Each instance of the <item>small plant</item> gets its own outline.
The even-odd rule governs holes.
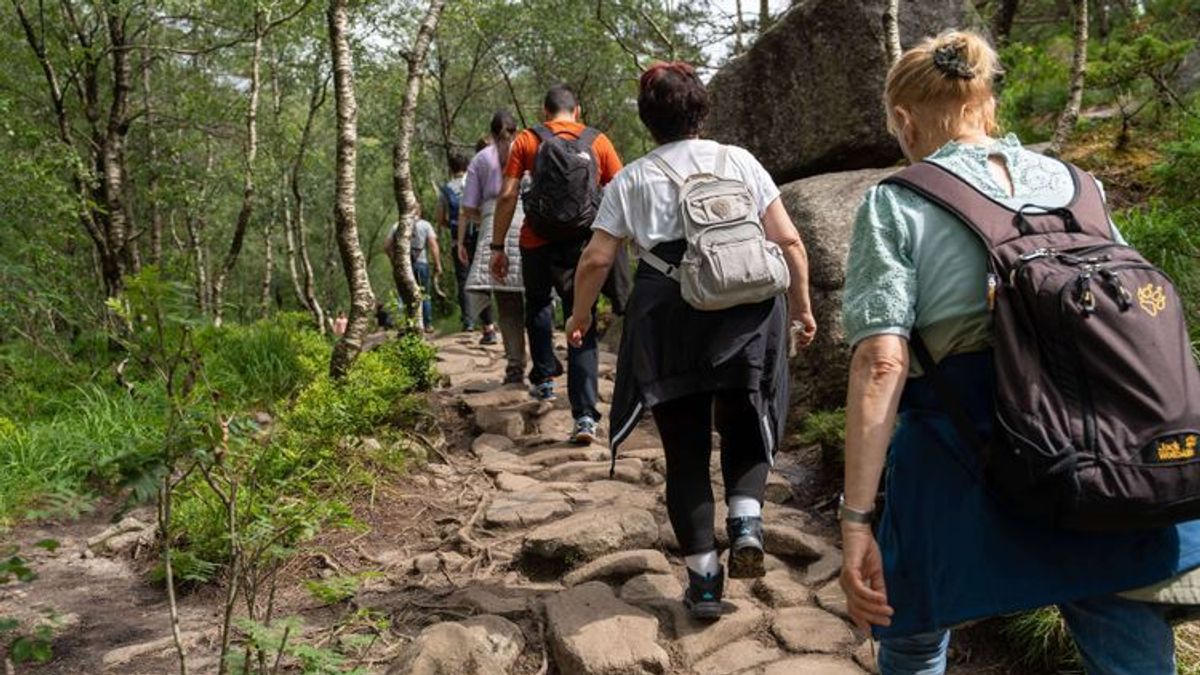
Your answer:
[[[820,446],[823,458],[827,461],[844,462],[845,436],[845,428],[846,420],[844,407],[833,410],[812,412],[804,419],[801,430],[797,438],[800,443],[806,446],[816,445]]]
[[[361,585],[361,577],[353,575],[348,576],[337,576],[327,579],[306,581],[305,585],[310,594],[316,599],[326,605],[335,605],[351,598],[357,593]]]
[[[8,656],[13,663],[47,663],[53,658],[53,641],[55,629],[61,624],[60,616],[52,609],[42,611],[43,619],[35,624],[28,631],[21,631],[23,622],[15,618],[0,616],[0,639],[9,634],[16,634],[8,644]],[[0,550],[0,585],[15,582],[29,583],[37,579],[37,575],[30,566],[28,561],[18,555],[19,549],[12,547],[6,550]],[[46,539],[35,543],[36,547],[53,552],[59,548],[59,541]]]
[[[1001,630],[1002,634],[1013,645],[1017,664],[1029,668],[1053,672],[1078,666],[1078,654],[1073,640],[1059,611],[1055,608],[1042,608],[1007,619]]]

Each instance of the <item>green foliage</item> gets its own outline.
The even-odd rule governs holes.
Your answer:
[[[15,633],[15,637],[8,641],[8,655],[14,663],[47,663],[53,656],[52,645],[55,627],[62,623],[57,613],[52,609],[42,610],[43,620],[34,623],[30,630],[22,631],[22,622],[17,619],[0,615],[0,639],[6,639],[6,634]],[[27,583],[37,579],[37,575],[29,566],[28,562],[17,555],[18,551],[14,546],[5,550],[0,550],[0,555],[7,556],[7,559],[0,559],[0,585],[15,582]],[[37,543],[36,546],[47,550],[53,550],[59,546],[57,541],[47,539]]]
[[[1193,207],[1200,206],[1200,104],[1191,106],[1191,112],[1182,122],[1178,139],[1165,145],[1163,162],[1155,168],[1155,176],[1166,197],[1180,204],[1189,204]]]
[[[347,657],[336,649],[320,647],[302,641],[303,623],[299,618],[291,617],[274,622],[269,626],[249,620],[240,620],[237,625],[245,635],[249,648],[264,655],[267,666],[288,656],[297,662],[301,672],[307,675],[365,675],[366,670],[346,664]],[[259,672],[255,664],[245,662],[243,652],[235,650],[227,656],[233,673],[243,675],[253,672]]]
[[[359,590],[361,583],[360,576],[336,576],[328,579],[305,581],[305,587],[314,598],[326,605],[332,605],[340,603],[353,597]]]
[[[219,328],[206,327],[197,333],[196,344],[204,354],[208,386],[237,407],[268,406],[291,398],[303,387],[326,371],[331,350],[328,342],[314,331],[306,328],[309,320],[306,315],[287,314],[245,325],[226,325]]]
[[[820,445],[824,457],[840,462],[844,461],[846,415],[844,407],[833,410],[812,412],[804,419],[797,440],[805,446]]]
[[[1128,40],[1117,40],[1106,43],[1099,51],[1098,57],[1089,66],[1088,77],[1092,87],[1111,88],[1128,91],[1137,84],[1150,85],[1168,80],[1183,58],[1195,45],[1195,40],[1167,41],[1154,34],[1145,33]]]
[[[1064,668],[1078,667],[1078,656],[1074,642],[1059,611],[1054,608],[1042,608],[1006,619],[1001,632],[1013,647],[1012,652],[1016,663],[1027,668],[1043,671],[1056,672]]]
[[[1055,117],[1062,109],[1067,99],[1067,85],[1070,70],[1069,63],[1061,54],[1069,54],[1069,47],[1060,40],[1053,43],[1058,47],[1053,50],[1044,44],[1013,43],[1001,51],[1001,59],[1006,71],[998,102],[1002,125],[1009,131],[1014,132],[1026,143],[1048,140],[1053,133]]]

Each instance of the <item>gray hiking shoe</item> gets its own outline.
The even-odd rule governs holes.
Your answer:
[[[729,577],[739,579],[764,577],[765,573],[761,517],[739,517],[727,519],[726,524],[730,543],[729,564]]]

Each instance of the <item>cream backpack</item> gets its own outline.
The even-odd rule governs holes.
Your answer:
[[[714,172],[693,174],[685,179],[657,154],[651,152],[649,158],[679,189],[678,201],[687,248],[679,266],[672,265],[647,250],[640,255],[649,265],[680,284],[683,299],[697,310],[712,311],[761,302],[788,291],[790,276],[780,247],[767,239],[753,196],[743,180],[724,177],[729,149],[723,145],[719,148]]]

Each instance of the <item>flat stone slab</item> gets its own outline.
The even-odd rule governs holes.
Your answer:
[[[541,481],[527,476],[503,472],[501,472],[495,475],[494,480],[496,486],[499,490],[507,492],[518,492],[536,489],[543,484]]]
[[[846,620],[850,620],[845,593],[836,579],[828,582],[820,588],[815,597],[819,606],[827,611],[839,616]]]
[[[523,455],[526,461],[541,464],[548,467],[552,467],[572,462],[605,462],[609,456],[609,451],[604,448],[596,446],[554,447],[536,451]]]
[[[771,570],[763,577],[755,581],[753,590],[756,596],[769,606],[776,608],[811,605],[811,592],[809,588],[794,579],[790,571],[786,569]]]
[[[763,675],[863,675],[863,671],[850,661],[829,656],[813,655],[806,655],[787,659],[770,664],[763,670]]]
[[[561,493],[542,491],[526,491],[500,494],[494,497],[485,514],[485,522],[489,525],[499,527],[527,527],[539,524],[548,520],[570,514],[573,509]]]
[[[821,558],[834,547],[830,544],[817,536],[802,531],[794,527],[764,519],[763,531],[764,547],[767,552],[774,555],[811,560],[816,560]]]
[[[609,587],[599,582],[590,582],[556,594],[547,599],[545,604],[550,646],[558,672],[573,675],[623,675],[664,674],[670,669],[670,656],[656,641],[658,630],[658,618],[616,598]]]
[[[682,603],[672,604],[669,608],[672,616],[675,639],[674,644],[686,663],[695,663],[714,652],[757,631],[764,621],[764,612],[749,599],[726,600],[727,613],[718,621],[712,622],[698,621],[692,618]]]
[[[661,605],[665,603],[680,602],[683,595],[683,585],[673,574],[648,573],[633,577],[624,583],[620,592],[620,596],[623,601],[639,606],[654,605]]]
[[[815,587],[839,575],[843,562],[842,553],[837,549],[831,547],[822,558],[810,564],[805,570],[802,580],[805,584]]]
[[[541,465],[531,464],[516,454],[509,452],[493,452],[485,455],[481,460],[482,467],[486,473],[493,476],[505,473],[523,475],[535,472],[541,469]]]
[[[557,481],[586,482],[615,479],[624,482],[638,484],[642,483],[642,461],[634,458],[627,458],[616,461],[615,474],[609,475],[612,468],[610,461],[571,461],[548,468],[541,475],[548,480]]]
[[[507,437],[495,434],[488,434],[484,433],[473,440],[471,448],[472,453],[477,457],[481,458],[489,453],[502,452],[509,452],[513,450],[515,446],[514,441]]]
[[[523,388],[500,388],[488,392],[468,394],[461,398],[462,404],[473,412],[477,412],[489,408],[502,408],[524,404],[533,401],[528,392]]]
[[[792,500],[794,495],[791,483],[784,477],[776,472],[769,473],[764,496],[765,501],[770,503],[781,504]]]
[[[697,675],[728,675],[734,673],[750,672],[750,668],[781,659],[785,654],[773,646],[767,646],[753,639],[744,639],[727,645],[694,665],[691,671]]]
[[[643,550],[619,551],[603,556],[572,571],[563,577],[563,584],[569,587],[595,580],[609,580],[622,581],[647,572],[669,574],[671,569],[666,557],[659,551],[650,549]]]
[[[813,652],[828,653],[837,653],[855,645],[857,640],[850,628],[843,620],[823,610],[813,607],[796,607],[779,610],[772,624],[772,632],[787,651],[799,653]]]
[[[625,506],[612,506],[578,513],[555,522],[542,525],[527,535],[522,546],[522,555],[559,561],[582,560],[591,560],[615,551],[652,548],[658,541],[658,526],[652,514],[646,510]]]

